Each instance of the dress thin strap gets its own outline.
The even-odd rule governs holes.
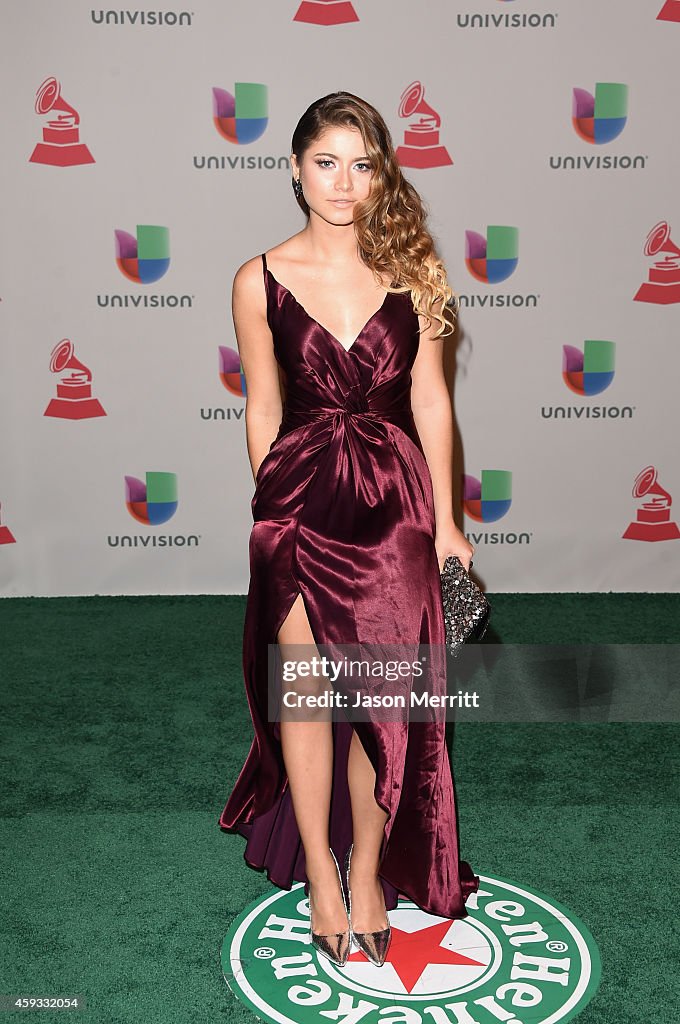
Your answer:
[[[269,281],[267,270],[266,254],[263,252],[261,255],[262,259],[263,271],[264,284],[265,292],[267,300],[267,305],[269,305],[270,292]]]

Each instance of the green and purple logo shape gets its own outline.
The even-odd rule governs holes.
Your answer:
[[[512,501],[512,475],[511,471],[484,469],[481,474],[481,480],[471,475],[463,474],[463,506],[465,514],[470,518],[483,523],[493,522],[502,518],[509,511]]]
[[[268,90],[266,85],[258,83],[236,82],[233,94],[221,88],[213,87],[213,118],[216,129],[223,138],[232,143],[241,145],[252,143],[262,136],[268,126]]]
[[[233,395],[240,397],[246,397],[246,384],[239,353],[231,347],[223,346],[218,346],[219,352],[219,368],[220,378],[225,388]]]
[[[512,275],[518,264],[519,231],[515,226],[489,225],[486,236],[470,230],[465,231],[465,261],[467,269],[474,278],[481,282],[488,284],[500,283]]]
[[[176,474],[165,472],[146,472],[144,481],[132,476],[125,476],[125,488],[126,506],[131,516],[139,522],[151,526],[161,525],[171,519],[178,507],[177,481]]]
[[[614,377],[616,343],[604,340],[585,340],[583,351],[574,346],[563,345],[562,373],[564,382],[570,390],[580,395],[590,396],[598,394],[608,388]]]
[[[311,944],[309,906],[302,882],[262,895],[243,909],[233,920],[222,944],[221,962],[224,978],[235,998],[266,1024],[382,1024],[564,1024],[577,1016],[594,997],[601,979],[601,958],[593,935],[571,909],[538,889],[493,875],[481,874],[478,891],[467,896],[465,917],[450,919],[427,913],[403,895],[389,914],[392,935],[384,965],[376,968],[360,950],[351,950],[344,968],[337,967]]]
[[[153,225],[137,225],[136,237],[123,230],[115,230],[116,263],[122,274],[131,281],[141,284],[150,284],[162,278],[169,268],[170,262],[169,229],[163,226]]]
[[[591,144],[605,144],[611,142],[620,135],[627,121],[628,97],[628,85],[620,83],[596,83],[594,95],[582,88],[573,88],[572,115],[572,122],[575,130],[581,139]]]

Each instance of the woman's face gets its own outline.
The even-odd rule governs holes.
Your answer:
[[[372,168],[366,153],[361,134],[358,130],[348,127],[334,126],[326,129],[307,147],[299,166],[293,154],[291,158],[291,167],[295,177],[299,177],[302,183],[304,197],[311,211],[329,223],[341,225],[352,223],[353,218],[353,207],[356,202],[366,199],[369,193],[372,174]]]

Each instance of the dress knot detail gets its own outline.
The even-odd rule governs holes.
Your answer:
[[[344,398],[343,411],[350,413],[366,413],[370,411],[364,388],[359,384],[355,384],[349,390]]]

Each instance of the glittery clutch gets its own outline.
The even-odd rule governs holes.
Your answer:
[[[454,555],[448,555],[441,571],[441,580],[447,650],[454,657],[458,654],[461,647],[466,641],[481,639],[486,631],[490,615],[490,606],[484,594],[471,578],[458,557]]]

